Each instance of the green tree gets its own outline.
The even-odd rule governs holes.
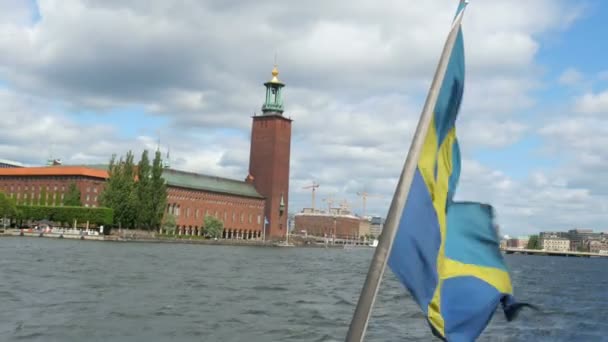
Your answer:
[[[114,213],[114,223],[121,227],[133,228],[137,220],[137,199],[134,191],[135,183],[135,169],[133,159],[133,155],[130,150],[123,161],[122,157],[116,162],[116,155],[112,155],[108,169],[108,179],[105,187],[100,199],[103,206],[113,209]]]
[[[175,215],[169,213],[163,218],[162,223],[162,229],[167,233],[175,234],[176,226],[176,220]]]
[[[152,209],[152,198],[151,175],[151,168],[147,150],[144,150],[143,152],[137,168],[137,182],[134,186],[135,198],[134,206],[136,207],[136,225],[141,228],[146,229],[152,229],[152,220],[153,216]]]
[[[82,206],[81,199],[81,194],[75,182],[71,182],[66,193],[63,201],[65,206]]]
[[[15,203],[13,199],[9,197],[7,197],[4,193],[0,192],[0,216],[2,219],[11,218],[17,218],[18,215],[18,211]]]
[[[540,245],[539,240],[537,235],[531,235],[529,238],[526,248],[529,249],[540,249]]]
[[[204,220],[204,231],[206,235],[212,238],[217,238],[221,236],[223,229],[223,224],[220,220],[213,216],[207,215]]]
[[[166,183],[162,175],[163,171],[161,152],[157,149],[152,165],[150,183],[150,210],[151,216],[150,225],[152,229],[157,229],[161,224],[167,201],[167,188]]]

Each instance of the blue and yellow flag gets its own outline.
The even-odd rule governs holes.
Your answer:
[[[480,335],[490,320],[498,305],[502,304],[507,320],[511,320],[522,305],[515,302],[510,277],[499,248],[499,238],[493,222],[493,210],[491,206],[472,202],[454,203],[453,198],[460,175],[461,162],[455,124],[462,98],[465,72],[463,38],[460,26],[436,103],[433,117],[418,161],[417,168],[401,218],[388,262],[391,268],[401,282],[406,286],[425,314],[433,332],[436,336],[449,341],[473,341]],[[461,2],[456,16],[464,9],[465,3]]]

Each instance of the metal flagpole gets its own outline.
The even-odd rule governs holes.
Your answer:
[[[387,262],[398,227],[401,216],[406,203],[421,151],[434,111],[441,85],[443,81],[449,60],[460,26],[464,12],[463,8],[455,19],[443,49],[441,57],[422,111],[421,116],[410,147],[385,223],[384,227],[377,246],[352,320],[346,338],[346,342],[362,341],[366,330],[371,312]]]

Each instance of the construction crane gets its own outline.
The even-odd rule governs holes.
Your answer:
[[[312,189],[312,210],[314,213],[315,205],[315,194],[316,190],[320,185],[316,183],[313,180],[312,185],[311,185],[303,187],[302,189]]]
[[[348,201],[346,199],[342,199],[344,200],[340,203],[340,208],[341,210],[350,211],[350,207]]]
[[[370,194],[366,192],[357,192],[357,195],[361,197],[362,197],[362,211],[363,209],[362,217],[365,217],[366,213],[366,208],[367,198],[372,197],[383,197],[379,195]]]
[[[324,202],[327,202],[328,206],[328,213],[331,213],[331,209],[335,201],[333,198],[334,197],[328,197],[323,199]]]

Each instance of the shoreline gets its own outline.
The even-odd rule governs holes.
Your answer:
[[[0,238],[6,237],[11,238],[38,238],[61,239],[80,240],[102,242],[129,243],[155,243],[203,245],[228,246],[267,247],[276,248],[286,247],[279,245],[282,241],[237,240],[224,240],[173,238],[166,237],[156,238],[124,238],[114,235],[97,236],[93,235],[63,235],[55,233],[25,232],[6,232],[0,234]],[[335,245],[295,243],[287,247],[294,248],[321,248],[344,249],[344,245]]]

